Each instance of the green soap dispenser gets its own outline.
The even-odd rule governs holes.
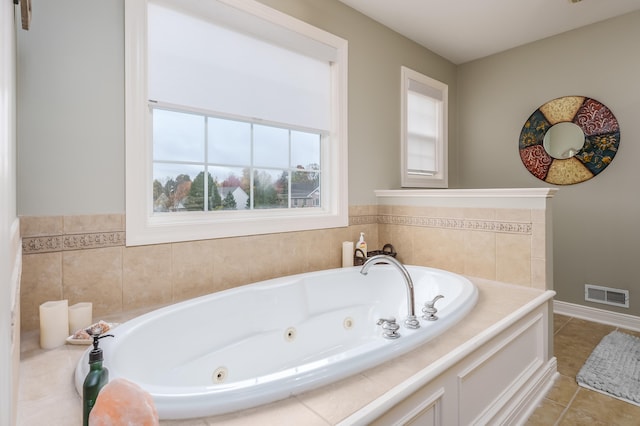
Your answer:
[[[89,362],[90,370],[85,379],[83,385],[83,426],[88,426],[89,415],[95,403],[101,389],[108,383],[109,379],[108,369],[103,366],[103,351],[98,347],[100,339],[107,337],[115,337],[110,334],[100,336],[100,333],[92,334],[93,342],[93,348],[90,352],[89,357]]]

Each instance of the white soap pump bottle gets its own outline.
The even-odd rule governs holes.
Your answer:
[[[362,232],[361,231],[359,240],[357,244],[357,248],[361,250],[366,258],[367,256],[367,244],[364,238],[364,232]]]

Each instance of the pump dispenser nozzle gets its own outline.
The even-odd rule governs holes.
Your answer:
[[[99,333],[95,334],[92,334],[93,342],[93,348],[89,355],[89,363],[99,361],[103,361],[103,354],[102,349],[99,348],[99,340],[106,337],[115,337],[111,334],[101,335]]]

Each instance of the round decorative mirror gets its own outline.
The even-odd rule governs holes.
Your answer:
[[[617,152],[620,140],[620,131],[618,121],[610,110],[603,104],[593,99],[579,96],[557,98],[546,103],[536,110],[526,121],[521,132],[519,142],[520,157],[527,170],[536,177],[548,183],[559,185],[576,184],[592,178],[608,166]]]

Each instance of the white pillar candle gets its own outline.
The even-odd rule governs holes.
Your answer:
[[[342,245],[342,267],[351,267],[355,264],[353,262],[354,250],[354,243],[351,241],[345,241]]]
[[[62,300],[60,301],[49,301],[41,304],[39,308],[40,320],[40,346],[44,349],[50,349],[64,344],[65,340],[68,336],[68,300]]]
[[[92,302],[82,302],[73,305],[68,308],[69,322],[69,334],[72,335],[77,331],[84,328],[89,327],[92,323]]]

